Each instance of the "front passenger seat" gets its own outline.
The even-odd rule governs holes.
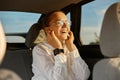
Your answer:
[[[102,53],[106,58],[99,61],[94,65],[93,72],[93,80],[120,80],[120,2],[116,3],[115,3],[109,7],[105,14],[103,22],[101,31],[100,36],[100,48]]]

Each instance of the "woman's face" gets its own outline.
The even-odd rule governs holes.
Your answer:
[[[61,41],[66,40],[68,36],[69,31],[69,27],[70,25],[69,24],[71,23],[69,23],[65,14],[61,12],[54,12],[50,17],[49,28],[48,26],[49,30],[54,31],[55,34],[57,38]]]

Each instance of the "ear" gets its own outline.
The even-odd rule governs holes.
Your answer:
[[[44,28],[45,32],[46,32],[50,31],[49,27],[46,27]]]

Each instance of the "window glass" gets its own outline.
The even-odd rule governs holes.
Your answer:
[[[99,40],[100,30],[102,25],[102,21],[106,10],[107,10],[109,6],[116,2],[119,2],[119,0],[97,0],[93,1],[87,4],[82,6],[82,18],[81,22],[82,20],[81,25],[81,38],[83,45],[88,45],[99,44]]]
[[[67,15],[66,13],[67,18],[71,25],[72,23],[70,17],[70,11]],[[71,26],[70,25],[70,27],[71,27]]]
[[[25,42],[25,39],[23,37],[17,36],[13,36],[11,35],[9,34],[16,34],[27,33],[32,24],[36,23],[38,20],[41,14],[30,13],[20,12],[14,12],[4,11],[0,11],[0,20],[3,26],[4,32],[5,30],[6,35],[10,35],[6,37],[7,42],[15,42],[13,43],[18,42],[16,43],[21,42]]]

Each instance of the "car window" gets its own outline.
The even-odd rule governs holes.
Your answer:
[[[106,1],[102,0],[97,0],[93,1],[87,4],[82,6],[82,18],[81,22],[82,20],[81,25],[81,37],[80,35],[82,42],[82,44],[85,45],[94,45],[99,44],[99,37],[102,24],[102,22],[105,12],[108,7],[114,3],[119,2],[119,0],[104,0]]]
[[[6,37],[7,41],[7,42],[12,43],[24,43],[25,42],[25,38],[20,36],[15,35],[17,36],[11,36],[15,34],[20,34],[27,33],[32,24],[36,23],[41,15],[41,14],[22,12],[16,12],[4,11],[0,11],[0,21],[1,21],[6,35],[10,35]]]
[[[71,25],[72,23],[70,17],[70,12],[66,14],[67,18]],[[71,26],[72,25],[68,26],[71,27]]]

